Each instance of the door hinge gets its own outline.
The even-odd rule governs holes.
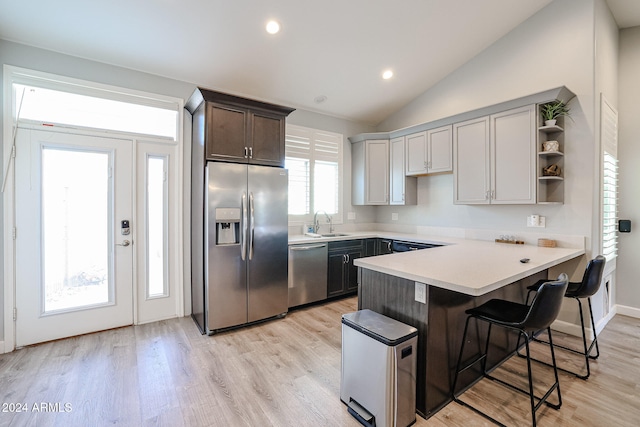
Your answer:
[[[16,321],[17,319],[17,309],[18,308],[14,307],[13,312],[13,320]]]
[[[12,228],[12,236],[13,240],[16,240],[17,236],[17,229],[14,225]]]

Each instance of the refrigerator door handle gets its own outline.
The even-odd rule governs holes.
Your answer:
[[[247,212],[246,197],[246,193],[243,192],[241,205],[242,207],[242,230],[240,242],[241,244],[241,259],[244,261],[246,258],[246,251],[247,231],[248,223]]]
[[[253,254],[254,250],[253,246],[254,232],[254,197],[252,191],[249,195],[249,202],[250,220],[250,224],[248,248],[249,252],[249,260],[253,259]]]

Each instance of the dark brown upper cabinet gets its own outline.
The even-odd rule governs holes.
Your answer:
[[[193,150],[204,150],[204,157],[208,160],[213,160],[284,167],[285,147],[285,117],[295,109],[244,98],[200,88],[197,88],[185,106],[193,118]]]

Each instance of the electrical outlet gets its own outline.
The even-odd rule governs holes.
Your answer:
[[[355,220],[356,218],[356,212],[348,212],[348,220]]]
[[[391,215],[391,219],[394,221],[398,220],[398,213],[392,213]]]
[[[425,304],[426,304],[426,284],[424,283],[419,282],[415,282],[415,301]]]
[[[536,215],[530,215],[528,216],[527,217],[527,227],[539,227],[544,228],[546,223],[546,219],[544,216]]]

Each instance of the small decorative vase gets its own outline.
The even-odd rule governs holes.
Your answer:
[[[545,122],[545,126],[555,126],[557,121],[558,120],[552,119],[554,120],[546,120]]]
[[[547,141],[543,142],[542,147],[543,145],[543,151],[547,152],[552,151],[559,151],[559,145],[558,141],[550,140],[552,141]]]

